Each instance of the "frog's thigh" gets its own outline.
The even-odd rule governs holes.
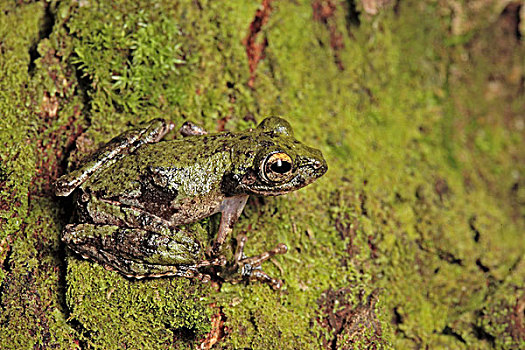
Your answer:
[[[140,229],[125,228],[113,225],[83,224],[68,225],[63,232],[62,240],[73,250],[85,257],[103,264],[109,268],[115,269],[128,276],[133,277],[176,276],[192,277],[197,274],[197,269],[201,264],[201,247],[189,237],[184,231],[177,229],[165,229],[163,233],[158,233]]]

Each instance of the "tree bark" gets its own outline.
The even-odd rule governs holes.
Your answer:
[[[525,95],[524,8],[520,1],[485,1],[473,6],[456,1],[234,1],[161,1],[150,4],[135,1],[95,2],[81,0],[56,2],[2,2],[0,18],[0,343],[4,349],[41,348],[178,348],[273,349],[446,348],[513,349],[525,347],[525,239]],[[71,253],[60,240],[60,232],[73,216],[71,200],[54,197],[52,183],[102,144],[140,122],[163,116],[180,126],[187,119],[215,132],[249,129],[269,115],[281,115],[293,125],[296,138],[323,151],[330,171],[308,188],[280,197],[251,198],[233,232],[248,235],[247,254],[256,254],[284,241],[290,250],[264,264],[267,272],[284,280],[285,286],[278,292],[262,284],[203,283],[183,278],[131,280]],[[219,218],[213,217],[194,226],[214,235]]]

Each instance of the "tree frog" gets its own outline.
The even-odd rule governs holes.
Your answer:
[[[286,120],[278,117],[270,117],[263,120],[256,128],[241,132],[226,132],[211,134],[189,122],[181,127],[182,139],[160,141],[175,125],[162,119],[155,119],[134,129],[125,132],[113,139],[85,161],[81,167],[59,178],[55,184],[56,196],[67,196],[73,193],[78,223],[66,225],[61,237],[68,247],[84,257],[100,263],[107,268],[134,278],[170,276],[196,277],[204,281],[210,280],[210,273],[233,283],[243,280],[260,280],[279,290],[283,282],[268,275],[261,269],[261,263],[275,255],[285,253],[288,248],[283,244],[252,258],[244,255],[245,236],[239,236],[232,262],[227,262],[221,251],[223,244],[246,204],[249,195],[272,196],[284,194],[306,186],[327,172],[327,164],[320,151],[302,144],[294,138],[292,128]],[[221,216],[218,232],[212,243],[188,225],[220,212]]]

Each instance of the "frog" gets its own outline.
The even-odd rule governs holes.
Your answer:
[[[235,283],[242,281],[258,281],[269,284],[273,289],[280,289],[284,283],[279,279],[269,276],[260,265],[275,255],[287,253],[287,246],[283,243],[258,255],[247,257],[243,251],[248,237],[243,234],[232,240],[237,242],[236,248],[231,250],[234,258],[229,262],[224,253],[224,244],[241,214],[250,196],[274,196],[286,194],[308,185],[327,172],[327,164],[320,150],[308,146],[295,139],[290,123],[282,117],[266,117],[257,127],[238,132],[221,132],[211,133],[191,122],[184,123],[180,129],[183,138],[163,139],[176,125],[169,120],[157,118],[126,131],[111,140],[84,160],[78,168],[60,177],[54,184],[55,194],[63,197],[72,196],[75,209],[73,223],[66,225],[60,237],[69,249],[83,257],[130,278],[138,279],[169,276],[195,278],[207,283],[212,277]],[[217,235],[208,240],[191,225],[219,213],[220,217]]]

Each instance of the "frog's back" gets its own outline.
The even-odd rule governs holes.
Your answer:
[[[223,175],[231,169],[232,162],[231,155],[231,146],[228,139],[210,136],[195,136],[182,140],[162,142],[145,147],[137,152],[137,159],[141,164],[146,177],[157,186],[172,191],[177,191],[181,198],[186,198],[206,196],[219,190]]]
[[[224,198],[220,188],[223,175],[231,168],[231,158],[229,137],[224,138],[219,134],[210,136],[189,137],[182,140],[167,141],[144,145],[135,152],[124,157],[92,177],[81,186],[82,191],[90,193],[97,198],[114,202],[146,211],[177,224],[191,222],[205,217],[217,212],[220,204]]]

